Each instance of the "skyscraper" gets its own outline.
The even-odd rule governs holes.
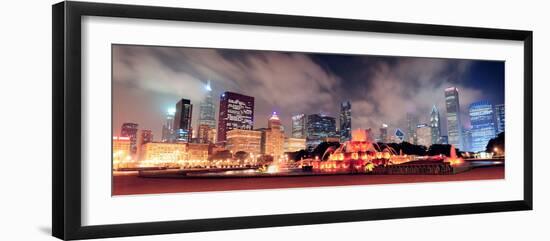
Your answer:
[[[434,104],[430,115],[430,121],[429,125],[431,129],[431,144],[440,144],[441,142],[441,130],[440,115],[438,110]]]
[[[207,125],[212,129],[216,128],[215,117],[215,107],[213,101],[212,94],[212,90],[210,85],[210,81],[208,81],[208,82],[205,88],[206,88],[207,92],[205,97],[203,101],[201,102],[200,106],[199,121],[199,125]]]
[[[497,129],[497,134],[501,134],[500,133],[505,131],[505,109],[504,104],[497,104],[499,105],[495,105],[495,110]]]
[[[472,127],[471,132],[471,151],[477,152],[481,151],[485,151],[487,143],[496,136],[496,128],[494,110],[492,105],[487,101],[478,101],[470,105],[469,111],[470,119]]]
[[[458,89],[454,87],[449,88],[445,89],[445,93],[447,116],[448,143],[448,144],[452,144],[457,148],[462,149],[463,142],[462,133],[462,125],[460,115],[460,109],[459,96]]]
[[[292,116],[292,137],[294,138],[305,139],[306,137],[306,118],[304,114],[299,114]]]
[[[282,156],[284,152],[284,139],[285,141],[284,133],[281,122],[275,111],[272,115],[268,121],[268,128],[262,131],[263,138],[262,154],[266,155],[270,155],[274,157],[274,158],[278,158]]]
[[[351,105],[350,101],[345,101],[341,103],[340,108],[340,142],[343,142],[351,140]]]
[[[137,140],[138,124],[134,123],[123,123],[121,130],[120,136],[122,137],[126,137],[130,138],[130,154],[134,156],[137,152]]]
[[[387,143],[389,142],[388,133],[388,125],[386,124],[382,124],[382,128],[381,126],[380,131],[379,141],[383,143]]]
[[[176,111],[174,121],[174,130],[176,131],[177,141],[182,142],[190,142],[192,135],[192,128],[191,124],[192,118],[192,105],[189,99],[181,99],[176,105]]]
[[[153,142],[153,134],[151,130],[139,130],[138,133],[139,133],[138,140],[137,149],[137,153],[141,153],[142,144],[143,145],[147,143],[152,142]]]
[[[332,137],[336,136],[336,121],[334,117],[327,116],[321,113],[317,114],[308,115],[306,124],[307,132],[307,147],[314,147],[318,145],[322,140],[328,137]]]
[[[407,141],[413,144],[417,144],[417,136],[416,132],[417,130],[417,126],[419,123],[418,116],[412,113],[407,113],[406,117],[407,117]]]
[[[416,132],[417,138],[417,143],[418,145],[422,145],[428,147],[432,144],[431,131],[431,127],[427,124],[426,124],[422,123],[424,124],[419,124],[418,123]]]
[[[176,110],[177,109],[172,108],[168,110],[166,114],[166,118],[165,122],[162,127],[162,133],[161,142],[173,142],[175,139],[175,134],[173,126],[174,124],[174,118]]]
[[[464,128],[463,131],[463,150],[466,151],[471,151],[472,147],[472,130],[467,128]]]
[[[199,114],[199,125],[197,129],[197,138],[200,143],[209,143],[212,138],[209,136],[210,130],[214,129],[216,128],[215,117],[215,107],[213,103],[212,90],[210,84],[210,80],[205,87],[207,92],[205,97],[200,105]]]
[[[220,98],[220,106],[218,122],[218,136],[217,141],[225,144],[227,132],[234,129],[251,130],[253,129],[254,112],[254,97],[253,97],[231,92],[224,92]]]

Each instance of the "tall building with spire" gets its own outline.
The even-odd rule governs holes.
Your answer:
[[[448,144],[453,144],[456,148],[461,149],[463,148],[463,140],[462,133],[463,135],[462,126],[460,113],[460,109],[459,94],[457,87],[450,87],[445,90],[445,99],[447,114],[447,122],[448,140]]]
[[[216,128],[215,113],[215,107],[213,101],[212,95],[212,91],[210,79],[205,87],[207,92],[205,97],[200,104],[199,115],[199,123],[197,136],[200,143],[208,143],[213,138],[208,136],[210,132]]]
[[[351,105],[350,101],[345,101],[341,103],[340,108],[340,142],[344,143],[343,142],[351,140]]]
[[[162,131],[161,142],[174,142],[175,140],[173,124],[174,124],[174,118],[176,110],[175,108],[171,108],[167,110],[165,122],[162,127]]]
[[[268,121],[268,128],[262,131],[262,145],[261,149],[263,154],[272,156],[275,158],[283,157],[282,156],[284,153],[284,143],[285,139],[284,134],[283,127],[279,118],[276,112],[273,112],[271,116]]]
[[[433,106],[430,115],[430,120],[429,125],[431,129],[431,144],[441,144],[441,130],[440,115],[438,110],[434,104]]]

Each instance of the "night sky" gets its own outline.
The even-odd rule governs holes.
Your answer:
[[[217,113],[220,94],[226,90],[255,97],[255,113],[254,128],[266,127],[268,118],[273,111],[278,111],[288,136],[291,128],[291,116],[299,113],[310,114],[322,112],[338,119],[340,101],[350,100],[352,104],[352,128],[374,128],[376,136],[381,123],[389,124],[392,135],[394,128],[406,129],[406,112],[412,112],[418,114],[420,122],[428,122],[431,108],[435,103],[441,114],[443,133],[446,133],[446,115],[443,89],[453,86],[458,87],[463,123],[467,128],[470,122],[467,114],[469,103],[481,100],[487,100],[494,104],[504,103],[504,61],[491,61],[359,55],[347,55],[246,50],[232,50],[120,45],[113,45],[113,128],[115,135],[120,132],[120,126],[125,122],[139,123],[139,129],[152,129],[156,141],[160,139],[162,126],[167,109],[174,108],[177,101],[182,98],[190,99],[193,105],[193,128],[197,127],[200,103],[206,94],[205,83],[210,79]]]

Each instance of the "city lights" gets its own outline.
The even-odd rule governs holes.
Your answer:
[[[442,59],[430,60],[443,63],[445,68],[432,73],[424,59],[407,58],[406,62],[397,57],[344,56],[295,53],[303,63],[295,63],[286,54],[278,57],[291,63],[280,63],[270,55],[262,55],[263,51],[224,50],[222,61],[200,62],[215,55],[201,55],[202,49],[196,49],[194,54],[159,62],[173,61],[181,64],[171,64],[170,71],[177,66],[179,72],[193,77],[174,80],[164,80],[174,75],[154,70],[149,72],[162,75],[159,83],[169,82],[173,84],[144,90],[146,94],[140,96],[120,94],[113,105],[112,170],[116,180],[117,175],[139,179],[148,188],[155,183],[163,190],[163,183],[174,183],[170,190],[193,190],[208,191],[238,188],[242,185],[264,188],[263,184],[283,180],[293,186],[305,183],[310,186],[334,178],[335,183],[355,183],[355,179],[370,183],[397,183],[401,182],[460,179],[451,176],[479,175],[483,179],[486,172],[494,171],[497,178],[503,172],[505,160],[504,113],[503,96],[489,92],[486,84],[472,81],[470,75],[461,73],[455,63]],[[133,90],[126,85],[117,84],[115,94]],[[143,178],[158,178],[148,184]],[[421,63],[413,66],[403,66],[410,62]],[[210,183],[219,183],[217,188],[211,188]],[[189,56],[197,56],[192,65]],[[377,71],[363,72],[371,67]],[[294,73],[293,68],[303,68]],[[154,84],[136,87],[146,88]],[[222,68],[215,63],[224,63]],[[117,55],[127,51],[116,51]]]

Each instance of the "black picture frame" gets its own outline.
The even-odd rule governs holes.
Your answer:
[[[526,210],[532,210],[533,197],[532,180],[532,120],[533,112],[532,59],[533,48],[531,31],[451,26],[314,17],[177,8],[80,2],[61,2],[52,6],[53,39],[52,44],[53,113],[52,164],[52,230],[53,236],[65,240],[192,232],[267,227],[390,219],[466,214]],[[108,225],[81,226],[81,140],[82,136],[81,129],[81,20],[82,16],[96,16],[143,19],[149,19],[270,26],[336,30],[343,30],[433,36],[442,36],[524,41],[524,176],[523,199],[497,202],[471,203],[397,208],[392,208],[272,215],[157,222],[142,222]]]

